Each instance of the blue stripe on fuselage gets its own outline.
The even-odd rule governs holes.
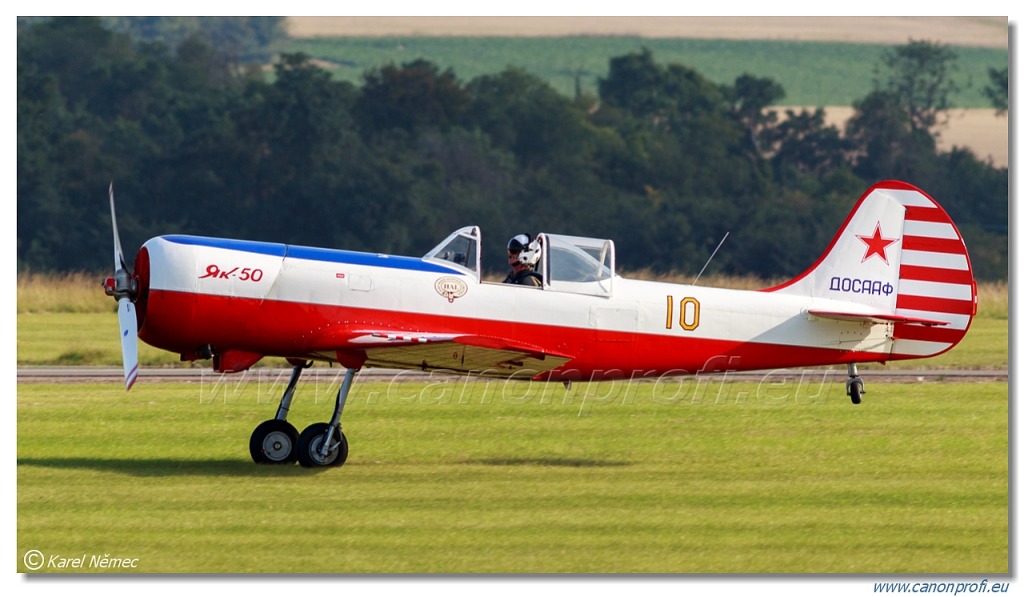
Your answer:
[[[172,243],[225,249],[288,258],[350,264],[355,265],[401,269],[417,271],[462,275],[460,271],[416,258],[331,249],[309,247],[276,243],[204,237],[185,235],[168,235],[159,237]]]

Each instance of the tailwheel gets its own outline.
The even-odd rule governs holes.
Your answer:
[[[298,437],[297,454],[299,464],[305,467],[319,467],[340,466],[346,461],[348,454],[348,441],[338,425],[333,427],[327,423],[314,423],[305,429]]]
[[[293,425],[285,420],[277,419],[270,419],[258,425],[251,435],[249,448],[253,461],[260,464],[290,464],[296,461],[299,434]]]
[[[863,381],[859,376],[856,363],[848,363],[848,374],[849,378],[846,384],[846,391],[853,404],[860,404],[862,396],[866,392]]]

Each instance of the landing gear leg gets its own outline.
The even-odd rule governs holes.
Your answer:
[[[338,392],[333,414],[329,423],[315,423],[306,428],[298,437],[297,457],[300,464],[305,467],[317,467],[340,466],[346,461],[348,453],[348,442],[341,429],[340,419],[357,369],[349,368],[346,372],[344,380]]]
[[[289,382],[282,396],[275,419],[265,421],[256,427],[250,438],[250,454],[254,462],[264,464],[288,464],[296,462],[296,448],[299,435],[295,427],[287,421],[287,416],[297,383],[303,369],[308,368],[313,362],[294,366]]]
[[[850,363],[848,366],[848,374],[849,378],[846,384],[846,391],[853,404],[860,404],[862,395],[866,392],[863,380],[859,377],[857,367],[855,363]]]

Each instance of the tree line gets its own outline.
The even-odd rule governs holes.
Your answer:
[[[711,266],[716,272],[776,278],[798,274],[822,252],[859,195],[875,181],[892,178],[910,181],[936,198],[952,214],[966,240],[978,278],[1007,278],[1008,172],[962,148],[940,152],[936,140],[949,107],[949,69],[955,68],[955,52],[940,44],[913,41],[885,53],[874,90],[854,104],[855,114],[842,131],[826,123],[822,109],[782,113],[772,109],[786,94],[775,81],[747,73],[728,85],[717,84],[684,64],[661,64],[649,50],[613,57],[595,95],[564,96],[533,74],[514,68],[464,81],[424,59],[367,70],[360,85],[335,80],[303,53],[279,55],[271,72],[230,59],[201,35],[184,36],[176,45],[134,38],[92,18],[59,18],[18,27],[17,254],[19,271],[109,270],[112,244],[105,188],[114,180],[121,237],[127,252],[158,233],[190,233],[420,256],[457,227],[478,223],[484,233],[485,269],[502,269],[504,242],[515,233],[543,231],[615,239],[619,269],[697,272],[726,232],[731,235]],[[994,106],[1006,105],[1006,73],[985,73]]]

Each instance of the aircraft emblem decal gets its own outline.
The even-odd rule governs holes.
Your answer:
[[[458,278],[450,276],[440,277],[436,282],[434,286],[436,291],[442,296],[448,299],[448,303],[452,303],[457,298],[464,296],[468,291],[468,286],[464,281]]]
[[[862,259],[862,263],[867,261],[871,257],[875,255],[879,257],[888,265],[889,263],[886,252],[888,247],[899,240],[898,238],[892,239],[884,238],[881,233],[880,222],[876,224],[873,235],[870,236],[856,235],[867,247],[864,257]]]

